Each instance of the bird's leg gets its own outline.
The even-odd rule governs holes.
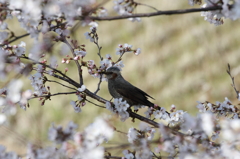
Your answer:
[[[109,101],[111,102],[113,100],[113,96]]]

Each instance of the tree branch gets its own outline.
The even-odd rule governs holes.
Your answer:
[[[36,98],[43,98],[48,97],[49,98],[53,96],[61,95],[74,94],[76,93],[76,91],[74,92],[64,92],[52,94],[45,95],[39,96],[28,98],[28,100]]]
[[[78,71],[80,83],[80,86],[83,85],[83,81],[82,72],[81,66],[77,60],[74,60],[75,64],[76,63]],[[76,56],[74,52],[74,48],[72,48],[71,44],[68,42],[66,38],[62,36],[63,42],[68,45],[69,49],[70,47],[71,52],[74,57]]]
[[[88,17],[89,19],[97,21],[104,21],[108,20],[109,21],[114,20],[118,20],[131,18],[144,17],[149,17],[163,15],[167,15],[182,14],[198,12],[207,11],[213,11],[220,10],[223,8],[220,6],[213,6],[215,7],[199,8],[195,8],[180,10],[176,10],[160,11],[149,13],[141,13],[129,15],[114,16],[108,17],[100,17],[92,16]],[[81,20],[85,19],[85,17],[76,17],[75,19]]]
[[[102,80],[102,74],[100,74],[100,78],[97,89],[94,93],[95,94],[97,94],[100,89],[100,87]]]

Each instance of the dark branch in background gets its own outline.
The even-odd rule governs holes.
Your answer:
[[[181,10],[176,10],[160,11],[149,13],[141,13],[129,15],[116,16],[108,17],[102,17],[90,16],[89,19],[97,21],[101,21],[108,20],[108,21],[112,20],[116,20],[132,18],[145,17],[149,17],[163,15],[167,15],[182,14],[198,12],[207,11],[211,11],[220,10],[223,8],[220,6],[213,6],[215,7],[200,8],[196,8]],[[76,17],[75,19],[81,20],[85,18],[83,17]]]
[[[80,83],[80,86],[83,85],[83,81],[82,72],[81,66],[77,60],[74,60],[75,64],[76,63],[78,71]],[[61,37],[64,43],[67,44],[70,49],[73,56],[74,58],[76,56],[74,52],[74,49],[71,45],[67,40],[66,38],[62,36],[63,37]]]
[[[73,19],[77,20],[81,20],[88,19],[98,21],[102,21],[106,20],[107,21],[116,20],[132,18],[141,17],[149,17],[162,15],[166,15],[183,14],[192,13],[196,12],[207,11],[213,11],[220,10],[223,8],[220,6],[213,6],[215,7],[201,8],[196,8],[181,10],[175,10],[163,11],[159,11],[151,13],[142,13],[129,15],[115,16],[109,17],[105,17],[87,16],[85,15],[80,17],[76,17]],[[17,40],[27,36],[31,34],[27,33],[16,37],[8,42],[8,44],[9,44]],[[54,26],[49,29],[51,30],[58,26]],[[0,47],[2,47],[7,44],[0,44]],[[67,22],[63,23],[61,24],[67,24],[65,23]],[[81,81],[80,83],[82,84]],[[142,3],[141,5],[143,5]]]
[[[29,33],[25,33],[25,34],[18,36],[14,36],[14,37],[11,41],[11,38],[9,39],[10,41],[7,42],[7,44],[6,43],[0,44],[0,47],[4,47],[2,46],[9,44],[17,40],[27,36],[31,34]],[[58,25],[54,26],[53,26],[48,29],[51,30],[52,30],[58,27]],[[65,22],[60,25],[63,25],[68,24]],[[37,31],[39,32],[38,33],[42,30],[41,29]]]
[[[27,33],[19,36],[15,36],[13,39],[8,42],[9,44],[17,40],[27,36],[31,34]],[[4,46],[6,44],[1,44],[0,47]]]
[[[236,89],[234,78],[231,74],[231,68],[229,63],[228,65],[228,69],[226,70],[229,75],[230,76],[232,81],[232,85],[231,85],[234,89],[237,95],[237,99],[239,99],[239,90]]]

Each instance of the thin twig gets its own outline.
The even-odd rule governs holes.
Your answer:
[[[161,11],[156,8],[152,6],[145,4],[137,2],[135,3],[138,5],[140,5],[148,7],[156,11]]]
[[[97,54],[100,58],[100,60],[103,60],[103,57],[101,55],[101,51],[102,47],[99,46],[98,41],[98,39],[96,39],[97,41],[94,41],[94,42],[98,48],[98,53]]]
[[[124,51],[120,56],[116,62],[113,63],[115,64],[122,60],[122,56],[126,53]]]
[[[45,81],[56,83],[63,86],[64,87],[71,89],[76,90],[76,89],[65,85],[61,83],[56,81],[46,79],[48,80]]]
[[[48,97],[49,98],[53,96],[63,95],[74,94],[77,92],[75,91],[73,92],[64,92],[52,94],[44,95],[34,97],[28,98],[28,100],[36,98],[43,98]]]
[[[122,134],[127,135],[128,133],[123,132],[119,130],[118,131],[115,127],[115,130],[113,131],[115,131]]]
[[[95,43],[98,49],[98,51],[97,55],[99,56],[100,60],[103,60],[103,57],[101,55],[101,51],[102,47],[99,46],[98,41],[98,36],[96,32],[96,37],[94,38],[95,40],[94,41],[94,45]],[[98,94],[96,93],[100,90],[100,86],[102,81],[102,74],[100,74],[100,77],[97,89],[94,93],[94,94]]]
[[[7,42],[9,44],[17,40],[27,36],[31,34],[27,33],[19,36],[15,36],[15,38]],[[7,44],[0,44],[0,48],[1,47],[5,45]]]
[[[85,99],[86,101],[94,105],[102,108],[107,108],[103,106],[102,106],[92,102],[92,101]]]
[[[97,94],[100,89],[100,87],[102,80],[102,74],[100,74],[100,78],[97,89],[94,93],[95,94]]]
[[[132,18],[145,17],[149,17],[163,15],[167,15],[182,14],[198,12],[207,11],[213,11],[220,10],[223,8],[220,6],[212,6],[214,7],[200,8],[195,8],[180,10],[176,10],[160,11],[149,13],[141,13],[129,15],[114,16],[102,17],[90,16],[89,19],[97,21],[105,21],[118,20]],[[83,17],[76,17],[75,19],[81,20],[85,18]]]
[[[232,85],[231,85],[234,89],[237,95],[237,99],[239,99],[239,90],[236,89],[234,78],[231,74],[231,68],[229,63],[228,65],[228,69],[226,70],[229,75],[230,76],[232,81]]]
[[[77,66],[79,77],[80,82],[80,86],[83,85],[83,81],[82,72],[81,66],[77,60],[74,60],[74,61]],[[68,42],[66,38],[62,36],[63,40],[64,43],[67,44],[70,49],[73,56],[75,57],[76,56],[74,52],[74,48],[72,48],[71,44]]]

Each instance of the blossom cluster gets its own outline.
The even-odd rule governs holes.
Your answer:
[[[130,107],[128,103],[121,98],[115,98],[114,101],[114,105],[111,103],[110,102],[106,102],[106,109],[107,109],[116,114],[120,116],[121,121],[125,121],[128,117],[129,119],[129,113],[127,111],[129,107]]]
[[[27,158],[33,158],[38,159],[47,158],[51,158],[55,159],[60,158],[71,158],[75,159],[80,158],[99,159],[103,158],[104,154],[104,150],[101,144],[107,141],[112,138],[113,134],[113,129],[108,123],[108,118],[97,118],[92,124],[85,128],[84,132],[76,132],[77,126],[74,122],[69,122],[66,128],[64,130],[61,126],[57,126],[52,125],[49,129],[48,136],[49,136],[49,140],[56,144],[60,146],[60,148],[56,149],[55,145],[44,148],[37,148],[30,144],[29,144],[27,152]],[[17,157],[16,153],[4,153],[9,156],[9,158],[5,157],[4,159],[10,159],[10,157],[15,155]],[[2,147],[2,151],[4,150]]]
[[[69,55],[65,56],[67,57],[62,59],[62,63],[64,63],[69,64],[71,60],[72,61],[73,60],[77,61],[84,58],[87,53],[85,50],[79,49],[81,50],[75,50],[74,53],[74,57],[70,57]]]
[[[41,31],[45,33],[48,30],[54,30],[60,34],[66,34],[66,28],[60,28],[54,29],[52,24],[56,21],[60,21],[63,16],[67,21],[69,25],[73,25],[75,17],[80,16],[86,12],[88,12],[88,8],[96,3],[96,0],[86,1],[77,1],[73,0],[67,1],[62,0],[60,1],[56,1],[52,0],[48,1],[41,0],[35,1],[18,0],[18,3],[14,0],[1,0],[1,6],[10,8],[3,11],[2,15],[6,15],[0,21],[3,21],[8,18],[16,17],[21,24],[21,25],[30,35],[36,39],[38,39],[39,30],[38,29],[40,23],[43,23]],[[106,9],[101,8],[99,11],[99,16],[107,16]],[[5,32],[0,34],[2,37],[5,36],[9,33]],[[92,22],[90,21],[84,21],[83,25],[84,24]]]
[[[106,58],[105,58],[100,61],[100,65],[98,68],[97,66],[94,61],[95,60],[90,60],[83,64],[86,65],[88,69],[88,73],[92,76],[98,78],[100,78],[101,77],[103,81],[107,81],[107,79],[105,77],[101,76],[101,72],[103,72],[110,67],[115,66],[121,69],[122,68],[124,67],[123,61],[118,61],[120,62],[114,63],[112,60],[112,58],[110,54],[106,54]]]
[[[141,123],[140,125],[140,129],[138,130],[135,128],[130,128],[127,135],[129,143],[133,144],[132,145],[133,151],[127,150],[123,150],[124,157],[127,159],[133,159],[134,157],[139,159],[144,158],[152,158],[153,156],[153,154],[150,149],[150,145],[149,141],[152,141],[153,138],[155,133],[155,129],[150,127],[146,124],[145,123]],[[135,153],[132,152],[134,151]]]
[[[21,44],[11,46],[10,44],[5,46],[1,48],[0,49],[0,63],[1,61],[0,68],[0,74],[1,80],[4,80],[6,76],[6,74],[9,74],[7,73],[14,70],[18,73],[27,73],[23,71],[23,68],[27,66],[22,62],[20,61],[20,57],[24,55],[25,55],[25,50],[26,45],[23,41],[19,43]]]
[[[218,114],[218,116],[223,116],[229,118],[235,119],[239,119],[240,117],[240,110],[237,106],[233,105],[231,101],[226,97],[224,102],[218,102],[217,100],[216,104],[211,103],[206,101],[207,102],[198,102],[197,108],[198,108],[200,112],[210,112],[216,114]]]
[[[240,17],[240,10],[239,12],[240,4],[240,0],[205,0],[205,4],[202,5],[203,8],[213,7],[217,7],[216,6],[223,8],[221,10],[211,11],[202,12],[201,15],[202,16],[203,16],[205,20],[215,25],[221,25],[223,24],[223,20],[224,18],[228,18],[234,20],[239,19]],[[189,0],[189,4],[192,5],[196,4],[200,5],[202,4],[202,0]]]
[[[132,15],[138,4],[138,3],[133,0],[115,0],[114,3],[115,4],[114,9],[119,15]],[[135,22],[133,21],[138,21],[138,22],[142,20],[138,17],[134,18],[129,18],[129,20]]]
[[[78,100],[76,101],[71,101],[70,103],[74,109],[75,112],[77,113],[81,112],[81,107],[85,106],[86,104],[85,100],[86,96],[84,93],[81,92],[84,92],[86,90],[86,86],[84,85],[81,86],[81,87],[77,89],[79,91],[76,93]]]
[[[163,151],[169,155],[165,157],[172,157],[176,155],[182,158],[230,158],[237,159],[240,154],[236,145],[239,144],[240,120],[234,117],[231,113],[233,107],[231,102],[226,98],[223,103],[217,102],[217,105],[212,106],[209,102],[203,103],[199,103],[197,106],[200,112],[195,118],[188,113],[181,110],[176,110],[175,112],[169,113],[164,112],[164,109],[161,110],[162,112],[160,116],[162,120],[166,121],[168,126],[161,123],[159,123],[158,131],[155,130],[146,126],[138,130],[135,128],[130,128],[128,134],[128,141],[133,145],[132,148],[134,150],[127,149],[123,151],[124,157],[128,159],[137,158],[152,158],[154,155],[159,156],[155,153],[161,154]],[[150,150],[149,145],[153,140],[158,143],[156,147],[152,148],[153,151],[154,148],[154,153]],[[157,136],[161,136],[155,141],[153,135]],[[153,115],[154,109],[152,109],[152,113],[147,115]],[[148,153],[144,153],[146,149]],[[139,157],[139,154],[144,155]],[[142,148],[138,147],[142,145]],[[145,134],[147,131],[148,135]],[[146,112],[150,112],[149,110]],[[163,115],[165,116],[163,119]]]
[[[138,48],[134,50],[133,48],[132,50],[132,45],[130,45],[126,43],[124,45],[120,44],[119,44],[117,49],[116,47],[116,55],[120,55],[120,56],[127,52],[132,52],[136,55],[139,55],[141,53],[141,49],[139,48]]]

